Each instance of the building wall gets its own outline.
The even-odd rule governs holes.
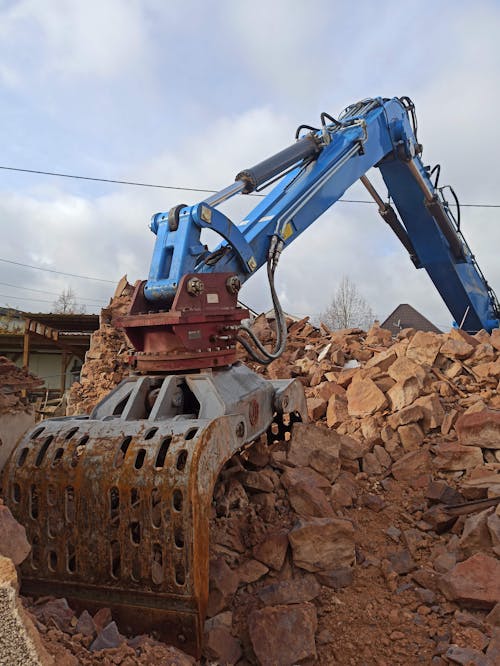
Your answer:
[[[52,352],[38,352],[34,351],[30,353],[29,366],[29,371],[44,380],[46,388],[59,391],[61,387],[61,378],[62,354],[56,351]],[[81,367],[81,359],[72,355],[67,366],[65,385],[66,390],[71,386],[73,382],[78,381]],[[0,350],[0,355],[4,355],[14,361],[18,367],[23,367],[22,356],[12,354],[8,352],[4,353]]]

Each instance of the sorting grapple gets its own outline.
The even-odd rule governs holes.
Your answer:
[[[4,470],[3,490],[15,517],[25,526],[32,546],[31,557],[22,565],[23,593],[31,595],[58,595],[66,597],[77,608],[111,607],[121,631],[148,632],[199,656],[208,593],[209,523],[214,484],[223,465],[238,449],[267,431],[272,439],[283,439],[294,420],[304,420],[306,413],[303,391],[298,380],[267,382],[244,366],[238,364],[230,369],[183,375],[132,377],[125,380],[96,407],[89,417],[47,419],[25,435]]]

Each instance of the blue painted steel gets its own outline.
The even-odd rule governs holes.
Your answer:
[[[418,146],[405,105],[397,98],[386,100],[379,98],[350,107],[342,119],[343,126],[333,123],[317,134],[323,138],[324,145],[317,159],[305,165],[300,165],[287,174],[245,219],[235,224],[219,211],[203,203],[182,209],[177,231],[169,231],[167,212],[155,215],[151,226],[157,237],[145,294],[149,300],[169,302],[175,294],[177,285],[184,274],[195,272],[236,272],[243,283],[256,270],[266,263],[271,236],[278,235],[287,247],[324,212],[343,195],[350,186],[375,165],[379,167],[420,261],[428,273],[456,321],[463,322],[465,330],[491,329],[499,325],[496,299],[486,282],[461,234],[456,231],[465,259],[459,260],[451,253],[448,242],[426,206],[423,192],[409,167],[411,160],[415,164],[430,193],[437,194],[418,155]],[[215,265],[203,263],[208,254],[198,238],[203,227],[214,229],[225,239],[217,249],[221,256]]]

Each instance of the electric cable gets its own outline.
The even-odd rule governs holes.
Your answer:
[[[67,276],[81,279],[85,279],[107,283],[115,285],[117,281],[108,280],[106,279],[88,276],[81,275],[59,271],[52,269],[41,267],[5,259],[0,257],[0,262],[9,264],[38,270]]]
[[[111,179],[58,172],[22,168],[0,165],[0,170],[64,178],[89,181],[132,186],[173,190],[214,194],[218,190],[204,188],[155,184],[138,181],[132,181],[116,179]],[[340,198],[337,202],[344,203],[363,204],[376,205],[373,201],[354,199]],[[500,208],[500,204],[479,204],[473,203],[467,204],[461,203],[461,207],[490,208]],[[246,196],[266,197],[262,194],[250,193]],[[302,125],[301,127],[309,128],[309,126]]]
[[[45,294],[52,295],[59,297],[62,293],[48,291],[46,290],[42,290],[34,288],[30,288],[9,283],[1,282],[0,280],[0,285],[5,286],[11,287],[17,289],[22,289],[22,290]],[[105,303],[108,302],[104,299],[91,299],[83,297],[79,297],[78,300],[83,301],[97,303]]]

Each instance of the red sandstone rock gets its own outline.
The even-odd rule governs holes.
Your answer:
[[[441,442],[435,449],[436,456],[433,463],[437,469],[448,471],[455,471],[472,469],[483,464],[483,456],[480,448],[471,446],[462,446],[454,442]]]
[[[322,490],[316,486],[311,484],[302,482],[289,485],[288,490],[288,498],[292,507],[299,516],[306,517],[324,517],[333,516],[333,510],[330,505],[326,496]]]
[[[292,430],[292,437],[287,457],[289,462],[297,466],[307,466],[318,450],[330,453],[334,457],[338,457],[340,445],[340,436],[334,431],[318,427],[314,424],[295,423]]]
[[[315,634],[317,626],[316,608],[310,603],[303,604],[269,607],[255,611],[250,614],[248,625],[250,637],[254,651],[259,661],[262,666],[288,666],[307,659],[316,659]]]
[[[232,666],[237,663],[241,657],[242,653],[240,642],[231,634],[229,629],[223,626],[214,626],[205,633],[204,654],[210,661],[214,661],[222,666]]]
[[[16,566],[22,563],[29,554],[31,547],[27,540],[25,528],[17,522],[7,506],[0,504],[0,555],[10,558]]]
[[[485,410],[475,413],[471,413],[465,414],[458,419],[455,426],[458,434],[460,443],[464,445],[478,446],[482,448],[495,449],[500,449],[500,411]]]
[[[271,606],[287,604],[295,604],[310,601],[318,596],[321,591],[321,587],[313,574],[307,574],[296,578],[288,580],[280,581],[259,589],[257,594],[261,601],[267,606]]]
[[[420,474],[427,472],[430,468],[430,459],[429,452],[425,449],[421,449],[407,453],[393,464],[391,470],[394,477],[399,481],[412,481],[417,478]]]
[[[210,562],[209,595],[207,614],[210,617],[218,613],[229,605],[231,599],[238,586],[239,580],[236,572],[232,571],[223,558],[219,557]]]
[[[442,577],[439,584],[442,592],[449,600],[455,601],[466,607],[491,609],[500,599],[500,560],[488,556],[482,553],[477,553],[466,560],[457,564],[449,573]]]
[[[433,365],[443,343],[441,336],[435,333],[418,331],[409,343],[407,350],[406,356],[420,364],[425,364],[429,366]]]
[[[333,518],[314,518],[307,520],[300,520],[296,527],[288,534],[293,553],[294,564],[308,571],[314,572],[353,565],[355,559],[354,544],[354,529],[352,523],[346,520]]]
[[[263,542],[253,548],[253,554],[255,558],[267,566],[278,571],[282,568],[283,564],[289,544],[288,537],[286,532],[279,532],[272,534],[267,534]]]
[[[347,390],[348,412],[350,416],[360,417],[369,416],[382,409],[387,406],[387,400],[384,394],[371,379],[361,379],[350,384]]]

